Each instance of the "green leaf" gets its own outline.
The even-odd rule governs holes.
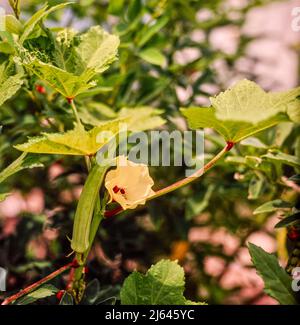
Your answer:
[[[264,187],[264,183],[265,181],[263,176],[261,175],[254,175],[251,179],[249,184],[248,193],[248,199],[250,200],[254,200],[258,199],[261,195]]]
[[[232,87],[215,97],[210,98],[212,105],[216,110],[216,116],[219,120],[236,121],[244,121],[250,123],[258,123],[273,117],[279,113],[286,113],[289,105],[291,102],[295,101],[296,97],[300,95],[300,87],[285,92],[267,93],[259,86],[254,82],[247,80],[241,80]]]
[[[77,35],[73,30],[67,29],[58,32],[55,38],[52,32],[48,30],[50,37],[49,41],[53,43],[53,48],[39,49],[35,49],[35,43],[31,44],[34,48],[30,51],[23,47],[19,48],[21,63],[34,74],[42,80],[46,81],[50,86],[67,98],[73,98],[91,88],[96,86],[95,79],[96,75],[106,70],[109,66],[116,58],[119,41],[118,37],[105,32],[100,26],[95,26],[90,28],[87,32],[81,35]]]
[[[256,210],[252,213],[255,215],[262,213],[270,213],[279,210],[283,209],[292,208],[292,206],[290,203],[283,201],[279,199],[278,199],[271,201],[267,202],[255,209]]]
[[[52,7],[51,6],[48,10],[48,5],[43,6],[43,7],[34,14],[24,25],[23,33],[22,34],[19,41],[21,45],[25,40],[26,40],[34,29],[37,24],[45,18],[51,13],[55,11],[63,8],[73,3],[71,2],[66,2]]]
[[[108,13],[114,15],[118,15],[122,12],[125,0],[110,0],[109,3],[108,9]]]
[[[43,133],[42,136],[30,138],[27,143],[16,145],[15,148],[21,151],[35,153],[73,155],[93,155],[102,147],[106,144],[115,136],[120,132],[120,123],[124,123],[128,120],[126,118],[110,121],[105,123],[86,132],[80,125],[76,125],[74,129],[63,133]],[[110,132],[110,137],[106,136],[105,138],[100,137],[105,132]]]
[[[39,157],[37,156],[30,156],[25,153],[23,153],[23,154],[7,167],[0,173],[0,183],[12,175],[24,169],[28,168],[43,167],[43,164],[39,163]]]
[[[0,202],[4,201],[10,194],[11,193],[0,193]]]
[[[25,305],[30,304],[40,299],[55,295],[58,291],[58,289],[52,285],[51,284],[47,284],[42,286],[36,290],[30,293],[23,297],[18,299],[15,303],[15,304],[20,305]]]
[[[265,286],[265,292],[272,297],[277,300],[280,304],[285,305],[297,304],[291,286],[292,279],[286,272],[283,268],[281,268],[275,256],[266,252],[261,248],[249,242],[249,251],[254,265],[259,275],[263,278]]]
[[[286,217],[279,222],[275,225],[275,228],[279,228],[286,227],[291,224],[297,221],[300,221],[300,212],[299,212],[297,213],[296,213],[292,215]]]
[[[215,109],[212,107],[208,108],[194,107],[189,108],[181,108],[182,114],[187,118],[190,129],[208,128],[212,128],[220,134],[227,141],[238,142],[257,133],[262,131],[279,123],[288,120],[286,114],[278,114],[264,121],[258,123],[254,125],[250,123],[245,122],[225,121],[217,119],[215,115]]]
[[[241,141],[241,145],[246,146],[250,146],[256,148],[262,149],[266,149],[267,147],[267,145],[265,144],[259,139],[255,137],[250,137]]]
[[[65,292],[62,297],[60,301],[59,305],[74,305],[73,299],[72,295],[67,292]]]
[[[82,93],[91,88],[95,86],[95,83],[91,81],[94,73],[86,73],[82,75],[78,76],[66,71],[59,68],[51,64],[45,63],[41,61],[36,58],[32,60],[26,60],[22,62],[28,70],[29,69],[33,74],[37,75],[40,79],[45,81],[54,89],[65,97],[68,98],[75,98],[78,94]]]
[[[177,261],[162,260],[151,267],[145,275],[143,275],[138,272],[133,272],[125,281],[121,290],[120,296],[121,298],[121,304],[126,305],[132,304],[133,305],[184,305],[188,303],[193,303],[185,299],[183,295],[185,281],[183,268],[178,265]]]
[[[23,72],[20,72],[14,75],[10,75],[9,70],[4,62],[0,67],[0,106],[4,104],[3,103],[14,95],[16,94],[16,93],[20,88],[23,83]]]
[[[212,184],[210,185],[209,185],[206,192],[205,193],[204,197],[199,196],[201,195],[196,195],[188,199],[185,206],[185,219],[190,220],[201,213],[202,212],[208,207],[210,199],[214,191],[215,187],[216,186]]]
[[[143,7],[141,1],[142,0],[131,0],[128,9],[128,14],[127,12],[128,21],[130,22],[134,20],[140,13]]]
[[[291,120],[292,121],[296,123],[300,123],[300,100],[298,99],[289,104],[287,111],[287,113],[289,117]]]
[[[279,148],[283,146],[284,143],[291,133],[294,127],[294,123],[292,122],[283,122],[276,126],[275,132],[274,146]]]
[[[154,48],[148,48],[138,53],[139,57],[148,62],[155,65],[164,66],[166,63],[166,59],[165,57],[158,49]]]
[[[141,48],[142,47],[156,34],[158,33],[160,29],[164,27],[168,22],[169,21],[169,17],[166,15],[164,15],[158,19],[157,20],[153,25],[149,26],[148,25],[143,28],[140,33],[140,37],[138,42],[137,43],[137,47]]]
[[[105,31],[99,26],[92,26],[88,31],[88,32],[80,36],[80,43],[76,50],[80,58],[81,58],[84,70],[90,71],[90,69],[98,73],[104,72],[115,59],[116,61],[117,51],[120,41],[118,37],[110,34]]]
[[[79,116],[81,121],[85,123],[93,126],[97,126],[104,120],[112,119],[117,117],[117,113],[111,108],[108,106],[104,104],[99,102],[88,101],[78,108],[78,110]]]
[[[21,23],[15,16],[11,15],[6,15],[5,17],[6,31],[10,32],[11,33],[19,35],[22,33],[23,27]]]
[[[8,42],[4,41],[0,41],[0,53],[9,54],[13,54],[15,51],[14,47],[11,46]]]
[[[163,125],[166,121],[160,116],[163,112],[162,110],[153,108],[148,106],[138,106],[140,107],[131,108],[123,107],[119,113],[119,118],[128,118],[128,129],[131,131],[136,132],[153,129],[157,128]]]
[[[15,148],[21,151],[33,153],[75,155],[90,155],[94,154],[110,141],[115,136],[121,131],[122,124],[127,124],[128,131],[140,131],[157,127],[165,123],[165,122],[159,115],[162,111],[148,107],[141,107],[133,109],[125,108],[120,111],[118,119],[103,122],[99,121],[98,125],[89,131],[85,131],[81,126],[76,125],[74,129],[63,133],[42,133],[42,136],[30,138],[28,142],[15,146]],[[106,132],[110,132],[112,136],[101,139],[101,135]]]
[[[295,156],[283,153],[281,151],[277,150],[270,150],[268,153],[260,157],[266,159],[266,160],[277,161],[284,164],[294,167],[300,167],[300,158]]]

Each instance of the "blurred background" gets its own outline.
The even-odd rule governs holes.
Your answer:
[[[109,31],[118,34],[121,39],[119,59],[99,80],[102,90],[93,95],[93,100],[85,103],[85,99],[81,98],[80,111],[88,126],[95,120],[106,120],[123,107],[150,106],[163,109],[168,128],[185,130],[187,126],[178,111],[179,107],[210,105],[209,97],[225,89],[236,81],[245,78],[255,81],[267,90],[280,91],[299,85],[300,18],[300,1],[238,0],[219,1],[173,0],[115,1],[95,0],[80,0],[62,12],[54,13],[46,23],[49,27],[66,26],[82,31],[93,25],[99,24]],[[283,181],[295,171],[289,166],[274,166],[275,173],[264,172],[232,159],[221,163],[196,183],[156,200],[136,211],[105,220],[100,230],[90,257],[87,279],[98,278],[102,287],[116,293],[127,275],[135,269],[144,272],[153,263],[163,258],[178,259],[185,270],[187,279],[186,296],[193,300],[206,301],[211,304],[274,304],[277,302],[263,294],[263,283],[252,267],[246,246],[249,241],[264,248],[267,252],[277,252],[283,265],[287,262],[286,235],[284,231],[273,230],[279,215],[253,215],[253,210],[268,200],[292,197],[300,193]],[[84,163],[78,158],[42,156],[45,168],[22,171],[4,184],[11,194],[0,206],[0,266],[9,269],[8,290],[13,292],[66,263],[70,250],[67,236],[71,236],[73,216],[85,177]],[[11,145],[24,142],[27,136],[38,135],[41,131],[56,132],[60,123],[70,126],[67,107],[47,102],[41,94],[36,94],[37,100],[33,101],[23,90],[0,109],[0,119],[3,129],[0,139],[0,169],[4,168],[20,154]],[[299,146],[299,127],[287,123],[258,136],[264,146],[239,145],[232,154],[234,158],[263,155],[268,148],[280,147],[286,153],[294,154]],[[157,189],[184,177],[184,168],[151,168]],[[223,146],[222,139],[210,130],[206,130],[206,160]],[[23,1],[21,11],[21,19],[28,19],[44,1]],[[50,126],[41,123],[45,115],[54,121]],[[0,5],[10,12],[8,2],[1,0]],[[62,2],[49,0],[48,4],[53,5]],[[57,279],[57,285],[63,287],[62,279]]]

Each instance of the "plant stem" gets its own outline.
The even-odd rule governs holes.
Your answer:
[[[8,305],[23,296],[33,291],[39,287],[40,286],[51,280],[62,273],[69,269],[73,267],[77,267],[77,263],[74,261],[69,263],[55,271],[40,280],[20,291],[16,294],[4,300],[1,305]]]
[[[74,101],[74,99],[70,99],[69,102],[73,110],[76,120],[78,124],[78,125],[82,127],[82,124],[80,118],[78,114],[78,111]]]
[[[83,128],[83,126],[80,119],[77,108],[75,104],[74,99],[69,98],[68,101],[70,104],[72,108],[78,125]],[[84,156],[86,165],[88,171],[90,170],[91,166],[90,158],[88,156]]]
[[[154,199],[161,196],[169,193],[186,185],[194,181],[200,177],[206,172],[214,166],[231,148],[229,150],[229,145],[227,144],[224,148],[205,165],[201,168],[191,175],[166,187],[158,191],[147,199],[147,201]]]

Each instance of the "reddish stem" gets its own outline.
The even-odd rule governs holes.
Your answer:
[[[4,300],[1,305],[8,305],[23,296],[33,291],[43,284],[51,280],[57,276],[64,272],[70,268],[74,268],[78,267],[78,264],[76,260],[73,260],[73,261],[69,263],[55,271],[38,281],[31,285],[20,291],[16,294]]]
[[[107,218],[111,217],[123,211],[123,208],[120,206],[112,210],[106,211],[105,210],[104,216]]]

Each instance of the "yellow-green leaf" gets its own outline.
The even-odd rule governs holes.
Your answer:
[[[4,62],[0,67],[0,106],[7,100],[15,94],[20,88],[23,83],[23,74],[24,73],[20,72],[14,75],[9,75],[7,69],[6,65]]]
[[[155,65],[164,66],[166,63],[166,59],[164,55],[158,49],[154,48],[148,48],[144,50],[143,50],[138,53],[138,56],[142,58],[144,60],[150,63]]]
[[[265,120],[254,124],[244,122],[230,121],[226,121],[218,119],[215,114],[216,112],[214,107],[206,108],[196,107],[192,107],[186,109],[182,108],[181,111],[183,115],[187,118],[190,129],[208,128],[212,128],[220,134],[227,141],[238,142],[246,138],[277,124],[284,121],[288,121],[288,118],[286,114],[280,113]]]
[[[162,114],[163,110],[153,108],[148,106],[139,106],[141,107],[129,108],[122,108],[119,114],[119,118],[128,118],[128,130],[136,132],[157,128],[161,126],[166,122],[160,115]]]
[[[112,137],[117,135],[120,131],[120,124],[125,123],[128,119],[117,119],[103,124],[88,131],[84,130],[82,126],[76,125],[74,129],[63,133],[43,133],[42,136],[32,138],[26,143],[14,146],[15,148],[21,151],[35,153],[53,154],[74,155],[93,155],[102,147],[110,141]],[[110,132],[111,137],[106,136],[102,137],[102,132],[106,132]]]
[[[259,123],[273,117],[281,112],[286,113],[289,105],[292,102],[300,95],[300,87],[288,91],[282,92],[267,93],[258,85],[254,82],[247,80],[242,80],[235,84],[234,86],[214,97],[210,98],[212,105],[216,110],[216,116],[219,120],[234,121],[244,121],[248,123]]]
[[[48,10],[48,5],[45,5],[32,16],[24,25],[23,33],[22,34],[19,41],[21,45],[24,42],[34,29],[37,24],[48,15],[53,12],[57,10],[61,9],[73,3],[71,2],[67,2],[51,7]]]
[[[59,68],[51,64],[42,62],[35,57],[32,61],[28,61],[28,60],[23,63],[31,72],[37,75],[40,79],[45,81],[54,89],[65,97],[68,98],[74,98],[79,94],[95,86],[95,83],[90,81],[93,75],[92,73],[86,73],[82,75],[78,76],[66,71]]]
[[[94,26],[89,29],[87,33],[81,35],[80,39],[80,43],[76,50],[78,54],[82,61],[85,70],[91,69],[97,73],[100,73],[107,69],[111,63],[115,60],[117,55],[117,51],[120,41],[118,37],[114,35],[108,33],[103,29],[99,26]]]
[[[291,102],[288,106],[287,113],[289,117],[291,120],[292,121],[296,123],[300,123],[300,100],[298,99],[294,100],[296,101]]]

